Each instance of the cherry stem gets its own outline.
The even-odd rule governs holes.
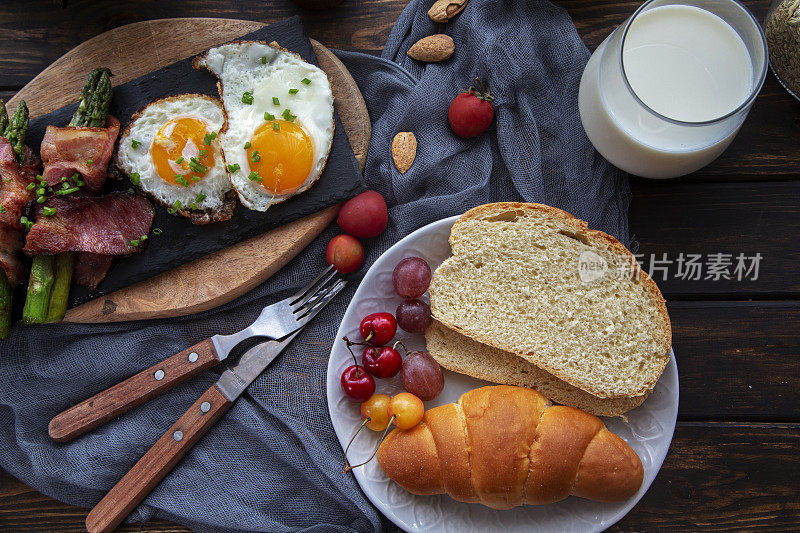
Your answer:
[[[359,344],[360,343],[355,343],[351,341],[345,336],[343,339],[346,343],[347,348],[353,358],[355,364],[356,370],[355,378],[360,378],[360,374],[358,368],[358,364],[357,359],[355,354],[351,348],[351,346],[355,344]]]
[[[407,356],[409,352],[407,348],[402,341],[398,339],[395,343],[394,342],[393,349],[395,349],[395,351],[398,344],[403,347],[403,348],[406,353]]]
[[[489,89],[488,84],[484,85],[484,84],[480,78],[476,77],[475,82],[478,87],[477,89],[473,86],[469,86],[468,92],[479,99],[491,102],[495,99],[490,93]]]
[[[382,435],[379,443],[372,454],[369,459],[359,464],[350,466],[347,462],[347,448],[345,451],[346,466],[342,472],[346,473],[355,468],[366,465],[368,463],[375,457],[380,446],[384,440],[392,424],[396,417],[396,415],[392,415]],[[366,424],[366,420],[362,424],[362,428]],[[361,428],[355,433],[357,435]]]
[[[353,436],[350,440],[345,450],[345,460],[346,466],[344,472],[347,472],[349,467],[349,463],[347,459],[347,454],[351,445],[359,434],[366,424],[370,422],[371,418],[367,416],[362,422],[357,430]]]

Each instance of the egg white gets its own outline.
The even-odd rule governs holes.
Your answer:
[[[219,132],[223,127],[225,120],[223,109],[218,100],[205,95],[195,94],[184,94],[165,98],[152,102],[135,114],[132,121],[120,138],[116,161],[118,167],[129,176],[133,173],[139,173],[139,187],[160,202],[167,206],[174,206],[176,199],[184,209],[195,203],[197,210],[215,211],[222,208],[225,200],[225,195],[232,187],[225,166],[225,160],[218,135],[211,143],[210,147],[214,150],[214,165],[208,169],[202,179],[186,187],[164,181],[159,175],[150,154],[150,148],[157,133],[165,123],[173,119],[191,117],[205,122],[209,132]],[[195,199],[202,193],[206,198],[199,202]],[[142,143],[134,148],[132,141]]]
[[[239,195],[241,203],[252,210],[265,211],[273,204],[281,202],[308,189],[319,177],[326,163],[333,139],[334,126],[333,113],[334,102],[331,86],[326,74],[320,68],[305,61],[296,54],[282,49],[276,45],[259,42],[236,42],[211,49],[196,60],[195,67],[206,68],[218,77],[221,83],[221,95],[227,118],[227,130],[220,135],[227,165],[239,164],[239,170],[230,173],[230,180]],[[294,122],[302,127],[312,140],[314,150],[311,171],[298,189],[290,193],[273,194],[258,183],[249,179],[250,170],[248,158],[244,145],[252,138],[255,130],[265,122],[264,113],[269,113],[280,119],[286,108],[296,117]],[[242,96],[246,91],[253,95],[252,105],[242,102]],[[297,94],[290,94],[288,89],[298,89]],[[273,97],[279,98],[279,106],[273,103]],[[300,82],[305,78],[311,81],[307,85]]]

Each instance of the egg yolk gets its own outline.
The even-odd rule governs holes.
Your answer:
[[[183,117],[170,120],[163,125],[156,134],[150,150],[150,154],[158,174],[165,182],[175,185],[187,186],[202,179],[210,168],[214,166],[214,155],[207,125],[204,121],[191,117]]]
[[[274,120],[265,123],[258,127],[250,141],[250,146],[246,149],[250,170],[257,173],[261,180],[261,185],[269,192],[274,194],[291,193],[298,189],[308,177],[312,168],[314,150],[311,138],[297,123],[281,120]]]

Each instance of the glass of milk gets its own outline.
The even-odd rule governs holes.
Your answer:
[[[767,46],[761,27],[746,8],[734,0],[649,0],[600,44],[588,62],[580,82],[579,107],[582,123],[589,138],[600,153],[614,165],[633,174],[651,178],[667,178],[681,176],[702,168],[720,155],[736,135],[765,79],[767,64]]]

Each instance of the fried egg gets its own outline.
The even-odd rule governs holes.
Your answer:
[[[253,210],[266,211],[272,204],[281,202],[308,189],[318,179],[324,168],[332,144],[334,128],[332,89],[326,74],[318,67],[308,63],[297,55],[281,48],[276,43],[236,42],[211,49],[196,59],[195,67],[208,69],[219,78],[221,95],[227,119],[227,129],[220,135],[231,181],[243,205]]]
[[[211,97],[198,94],[184,94],[153,101],[132,116],[132,121],[120,137],[116,161],[119,168],[141,189],[166,206],[171,213],[179,212],[197,224],[230,219],[235,203],[235,197],[225,166],[225,161],[218,135],[225,122],[223,109],[219,101]]]

